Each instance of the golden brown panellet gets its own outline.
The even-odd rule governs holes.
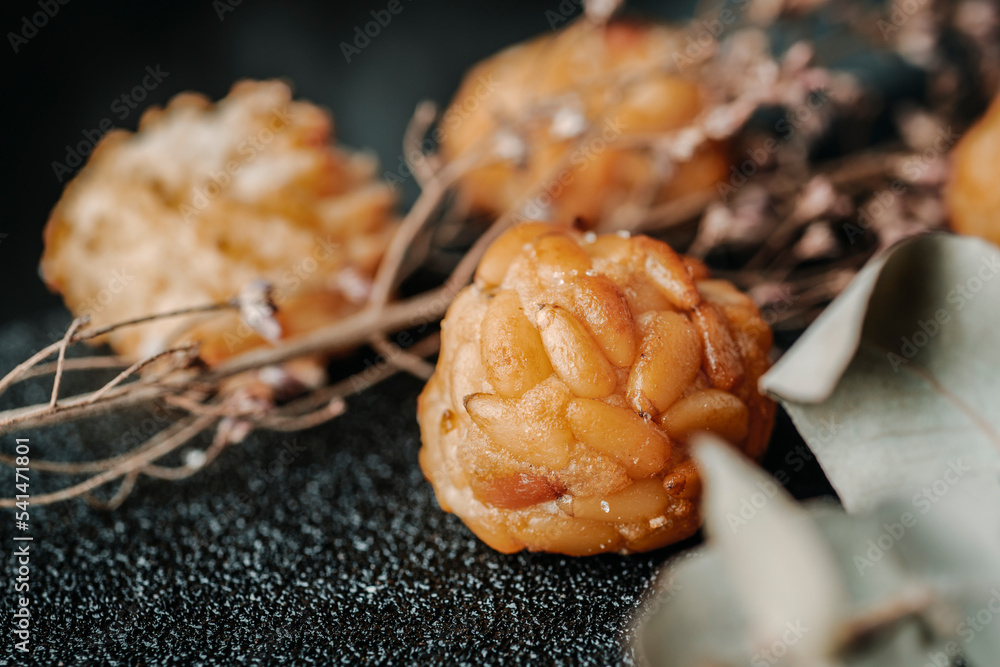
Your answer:
[[[471,69],[442,120],[442,153],[449,161],[476,151],[496,150],[508,158],[474,169],[462,179],[462,187],[475,208],[496,216],[516,206],[537,187],[541,190],[536,201],[529,202],[524,211],[526,217],[570,221],[579,217],[591,229],[623,203],[638,197],[646,207],[711,188],[729,169],[725,145],[706,141],[681,164],[669,164],[649,149],[649,137],[669,138],[671,133],[685,128],[708,108],[694,68],[678,74],[674,55],[685,52],[685,34],[667,26],[617,19],[606,26],[580,20],[557,32],[509,47]]]
[[[996,174],[1000,171],[1000,98],[997,98],[983,117],[966,132],[952,152],[952,169],[946,195],[953,228],[960,233],[979,236],[1000,245],[1000,188],[997,184]]]
[[[757,379],[768,369],[772,335],[753,302],[726,281],[711,279],[705,266],[646,236],[587,234],[534,221],[511,228],[486,251],[473,284],[458,294],[442,324],[442,347],[436,371],[420,396],[418,412],[423,443],[419,461],[443,508],[457,514],[483,540],[499,551],[540,550],[576,555],[646,551],[684,539],[698,530],[700,481],[686,449],[689,436],[703,430],[715,432],[755,459],[763,455],[773,422],[774,404],[757,392]]]

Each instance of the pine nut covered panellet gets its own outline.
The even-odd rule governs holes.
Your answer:
[[[665,243],[643,236],[585,234],[535,222],[515,226],[495,241],[481,261],[474,283],[460,292],[443,320],[442,346],[437,368],[420,397],[418,411],[423,443],[419,461],[443,508],[457,514],[481,539],[497,550],[510,553],[525,549],[578,555],[648,551],[688,537],[699,528],[700,479],[686,448],[689,437],[699,431],[713,431],[755,459],[765,451],[773,421],[774,404],[757,392],[757,379],[768,368],[771,333],[752,301],[726,281],[711,279],[701,262],[678,255]]]
[[[176,96],[164,109],[154,108],[143,114],[138,133],[115,130],[102,139],[78,176],[70,183],[47,223],[41,273],[51,289],[59,292],[74,315],[88,315],[94,327],[165,311],[221,302],[261,279],[273,284],[280,338],[289,338],[316,329],[360,308],[366,301],[370,280],[394,230],[394,198],[388,185],[375,179],[377,166],[372,156],[344,151],[331,145],[332,120],[325,110],[304,101],[293,101],[289,87],[281,81],[243,81],[217,104],[193,92]],[[201,358],[209,365],[265,342],[264,338],[231,312],[162,320],[110,333],[108,342],[121,355],[135,360],[183,342],[199,341]]]
[[[679,68],[677,56],[684,53],[689,36],[668,26],[620,18],[602,26],[579,20],[560,30],[511,47],[478,64],[468,73],[441,122],[441,150],[450,161],[483,154],[485,162],[465,176],[460,185],[475,209],[497,215],[519,205],[525,197],[533,197],[520,212],[528,219],[572,220],[579,217],[587,228],[612,228],[607,219],[631,198],[657,203],[711,188],[730,168],[725,144],[707,140],[688,155],[663,159],[641,143],[653,136],[666,137],[691,125],[710,105],[698,81],[697,67]]]
[[[952,154],[952,171],[947,191],[947,200],[954,229],[959,233],[979,236],[1000,245],[1000,190],[997,186],[995,175],[1000,167],[1000,96],[992,104],[987,112],[959,141]]]

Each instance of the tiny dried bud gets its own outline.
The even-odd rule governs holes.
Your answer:
[[[705,133],[700,127],[686,127],[656,144],[655,155],[682,162],[691,160],[697,150],[706,139]]]
[[[597,23],[606,23],[610,18],[620,7],[623,3],[623,0],[587,0],[585,6],[585,13],[588,19]]]
[[[280,324],[274,318],[277,308],[273,300],[273,285],[267,281],[261,280],[256,280],[247,284],[236,298],[236,303],[239,308],[241,319],[263,337],[272,342],[279,340],[283,334]]]
[[[186,452],[184,456],[184,466],[190,468],[195,469],[199,469],[205,465],[207,458],[203,450],[193,449]]]
[[[549,131],[550,136],[556,139],[570,139],[581,135],[586,129],[588,124],[585,116],[581,110],[572,106],[561,106],[553,115]]]
[[[805,233],[793,248],[793,254],[800,260],[814,259],[836,255],[838,248],[837,241],[827,224],[820,222],[808,225]]]
[[[347,267],[336,274],[336,285],[340,292],[346,296],[352,303],[359,304],[363,304],[367,302],[371,293],[372,283],[371,279],[353,267]]]
[[[806,221],[814,219],[827,213],[837,202],[837,193],[832,183],[826,177],[816,176],[809,181],[797,199],[792,217],[800,221]]]
[[[757,101],[747,96],[734,101],[730,104],[717,107],[708,114],[703,123],[704,133],[708,138],[717,140],[729,137],[736,133],[746,122],[756,109],[758,105]]]
[[[800,72],[806,69],[814,57],[814,51],[813,47],[809,42],[803,41],[799,41],[791,46],[785,53],[782,59],[782,66],[785,71],[791,73]]]
[[[494,142],[494,152],[500,158],[512,161],[518,164],[523,164],[526,160],[528,149],[523,139],[515,132],[508,128],[501,128],[497,130]]]
[[[986,40],[990,38],[992,32],[1000,26],[1000,15],[997,8],[992,1],[984,0],[967,0],[960,3],[955,11],[954,26],[960,31],[977,40]]]
[[[772,304],[776,304],[782,302],[787,304],[791,303],[791,292],[789,287],[786,283],[776,282],[767,282],[756,285],[749,290],[748,295],[755,303],[758,307],[763,308]]]
[[[253,429],[253,425],[250,421],[229,417],[221,419],[217,428],[217,437],[221,438],[228,444],[236,444],[243,441]]]
[[[897,122],[904,140],[909,147],[916,151],[922,151],[926,149],[933,149],[935,141],[944,134],[944,125],[941,119],[932,114],[922,110],[914,109],[908,109],[898,114]]]

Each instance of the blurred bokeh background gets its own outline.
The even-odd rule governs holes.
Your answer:
[[[220,0],[6,0],[0,12],[4,43],[0,48],[0,79],[2,83],[0,149],[0,322],[26,316],[60,303],[37,278],[43,226],[64,187],[79,168],[67,151],[100,135],[109,124],[134,131],[145,107],[164,103],[179,92],[195,89],[217,100],[239,79],[282,77],[294,84],[296,95],[323,105],[333,111],[339,140],[349,146],[370,148],[378,154],[384,171],[400,167],[402,134],[417,102],[427,98],[446,105],[468,67],[504,46],[553,29],[581,12],[582,0],[508,0],[504,2],[449,0],[398,0],[402,9],[355,54],[356,31],[373,20],[372,11],[383,16],[389,0],[359,2]],[[627,4],[635,12],[661,18],[680,18],[691,13],[694,1],[636,0]],[[147,67],[161,72],[161,80],[139,100],[123,99],[147,78]],[[403,185],[404,202],[416,194],[411,180]],[[47,9],[51,17],[35,17]],[[344,42],[353,48],[345,56]]]

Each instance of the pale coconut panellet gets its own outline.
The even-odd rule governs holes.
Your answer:
[[[199,94],[179,94],[165,108],[146,111],[136,134],[116,130],[103,139],[53,211],[46,227],[41,272],[50,289],[60,292],[74,315],[89,315],[94,327],[170,310],[222,302],[260,279],[273,284],[278,311],[268,331],[285,339],[316,330],[363,307],[371,279],[395,226],[393,191],[375,179],[377,165],[369,155],[348,152],[331,145],[333,126],[328,112],[304,101],[293,101],[289,87],[281,81],[237,82],[227,97],[214,104]],[[268,342],[232,312],[156,321],[112,332],[106,339],[122,357],[137,359],[186,342],[199,342],[201,359],[209,365]]]

